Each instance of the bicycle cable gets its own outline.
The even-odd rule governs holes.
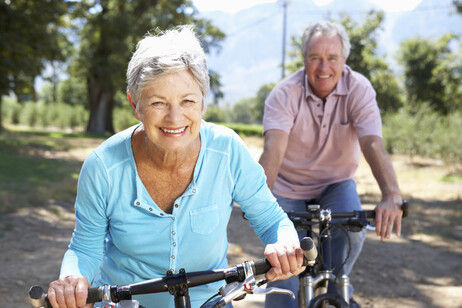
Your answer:
[[[204,302],[200,307],[201,308],[205,307],[205,305],[212,301],[212,300],[220,295],[220,293],[218,292]]]

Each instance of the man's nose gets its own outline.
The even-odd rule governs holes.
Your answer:
[[[319,64],[319,68],[322,70],[326,68],[327,66],[327,61],[323,59],[321,59]]]

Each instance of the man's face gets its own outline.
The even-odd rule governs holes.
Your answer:
[[[305,71],[308,78],[309,84],[314,94],[322,99],[326,98],[333,90],[336,86],[339,79],[343,71],[346,60],[343,56],[342,51],[342,43],[340,37],[337,35],[330,37],[325,37],[317,35],[310,38],[304,60]]]

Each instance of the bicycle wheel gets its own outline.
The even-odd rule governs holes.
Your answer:
[[[309,308],[349,308],[348,304],[344,299],[337,295],[327,294],[323,294],[313,298],[310,302]]]

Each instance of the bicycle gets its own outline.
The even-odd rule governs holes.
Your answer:
[[[318,254],[314,266],[307,267],[305,271],[299,275],[298,308],[314,308],[327,307],[346,308],[350,307],[349,289],[350,283],[349,278],[346,274],[338,277],[334,274],[330,259],[331,251],[324,251],[323,247],[331,248],[331,226],[338,226],[343,230],[356,231],[360,231],[365,228],[371,230],[375,230],[370,220],[375,218],[375,210],[367,210],[337,213],[333,213],[328,209],[322,209],[319,205],[306,203],[307,212],[287,212],[288,216],[293,222],[298,232],[309,230],[309,236],[315,238]],[[409,205],[407,201],[403,201],[401,208],[403,211],[403,218],[408,216],[409,210]],[[332,222],[332,219],[348,219],[337,222]],[[317,231],[312,229],[316,227]],[[343,266],[347,260],[344,260]]]
[[[218,293],[207,300],[201,307],[204,307],[209,304],[213,307],[222,307],[234,300],[241,300],[248,294],[282,294],[289,295],[295,300],[294,294],[288,290],[277,288],[261,288],[267,281],[263,279],[257,283],[254,277],[265,273],[272,267],[266,259],[247,261],[229,268],[186,273],[184,269],[180,270],[178,274],[174,274],[168,271],[166,276],[123,286],[108,286],[92,287],[88,289],[87,303],[102,302],[102,308],[142,308],[138,301],[132,299],[132,295],[137,295],[164,292],[169,292],[174,298],[175,308],[190,308],[189,288],[218,281],[225,280],[226,284],[219,289]],[[30,303],[37,308],[48,308],[52,307],[42,287],[38,286],[32,286],[29,291]],[[301,247],[304,251],[304,266],[313,264],[317,254],[315,245],[311,238],[307,237],[300,242]]]

